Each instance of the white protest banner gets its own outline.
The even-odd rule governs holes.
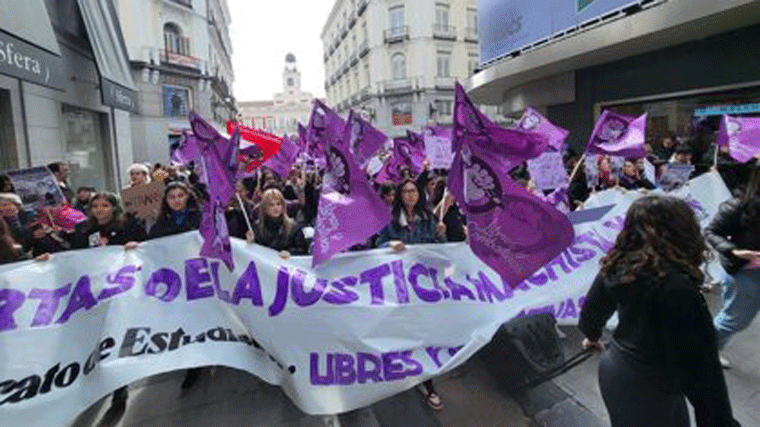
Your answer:
[[[52,172],[44,166],[6,172],[13,183],[16,194],[21,198],[24,208],[31,211],[35,211],[44,206],[53,206],[60,205],[64,202],[64,197]]]
[[[452,152],[451,139],[447,137],[425,134],[424,138],[425,144],[426,157],[429,160],[431,169],[448,169],[450,168],[454,158],[454,153]]]
[[[143,184],[122,190],[121,195],[125,211],[131,213],[144,220],[154,220],[158,217],[158,213],[162,202],[165,186],[162,182],[157,181],[153,181],[147,184]]]
[[[4,424],[32,426],[67,425],[76,415],[113,390],[137,380],[168,371],[206,365],[220,365],[245,370],[282,389],[304,411],[311,414],[339,413],[368,405],[460,365],[488,342],[500,324],[515,316],[551,311],[564,324],[576,323],[585,294],[598,270],[598,261],[613,243],[627,206],[641,193],[612,190],[598,193],[588,206],[618,204],[599,220],[576,226],[576,241],[557,258],[512,290],[463,243],[411,246],[399,255],[384,249],[340,255],[314,270],[309,257],[293,257],[285,262],[272,250],[233,239],[236,270],[229,272],[220,262],[197,257],[202,237],[196,232],[150,241],[131,251],[114,246],[59,253],[47,262],[28,261],[0,266],[0,345],[4,358],[0,364],[0,417]],[[706,174],[676,193],[687,200],[705,222],[729,195],[718,174]]]
[[[527,160],[528,171],[537,188],[541,190],[551,190],[562,187],[568,183],[568,175],[563,162],[562,153],[549,151],[534,159]]]
[[[689,180],[690,175],[694,172],[695,167],[689,164],[669,163],[666,166],[658,184],[660,188],[666,191],[671,191],[680,187]]]

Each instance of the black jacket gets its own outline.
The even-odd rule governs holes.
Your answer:
[[[100,233],[101,238],[105,239],[107,245],[123,245],[131,241],[139,242],[144,241],[147,237],[143,223],[130,215],[126,215],[124,224],[120,224],[115,221],[102,226],[96,223],[92,224],[89,220],[78,224],[73,232],[69,237],[72,249],[81,249],[90,247],[90,236],[96,233]]]
[[[306,255],[308,252],[308,247],[301,227],[291,219],[291,223],[290,232],[288,233],[284,222],[267,222],[262,228],[258,221],[254,227],[255,243],[268,247],[277,251],[287,251],[292,255]]]
[[[743,205],[741,199],[736,198],[721,204],[717,213],[710,224],[706,227],[704,233],[707,240],[715,249],[718,253],[723,267],[728,274],[735,274],[745,266],[748,261],[735,257],[732,253],[733,249],[760,250],[760,227],[742,227],[741,220]]]
[[[178,226],[171,216],[164,216],[157,221],[151,228],[149,234],[150,239],[179,234],[189,231],[198,229],[200,225],[202,216],[200,210],[190,210],[182,223]]]
[[[649,379],[652,385],[667,392],[684,394],[695,409],[696,420],[699,427],[718,427],[739,425],[733,419],[725,379],[718,358],[717,338],[708,307],[698,288],[699,282],[672,267],[668,267],[665,278],[660,279],[642,272],[632,284],[621,284],[613,271],[608,278],[597,276],[588,293],[580,316],[579,327],[586,337],[597,341],[601,336],[603,327],[614,312],[618,311],[619,323],[613,334],[613,339],[625,356],[651,369],[642,373],[643,379]]]

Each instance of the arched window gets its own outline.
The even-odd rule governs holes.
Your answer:
[[[164,26],[164,32],[165,48],[167,52],[185,55],[189,55],[189,40],[183,37],[180,29],[175,23],[166,23]]]
[[[406,78],[406,60],[404,55],[399,53],[394,55],[391,60],[392,72],[392,76],[394,80],[400,80]]]

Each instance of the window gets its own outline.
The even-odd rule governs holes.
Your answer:
[[[452,117],[452,101],[448,100],[435,100],[435,107],[438,117]]]
[[[292,87],[294,85],[294,81],[292,77],[288,77],[290,78],[287,78],[287,85],[288,87]]]
[[[181,31],[177,25],[172,23],[166,23],[164,26],[164,34],[165,48],[167,52],[184,55],[189,55],[189,39],[181,36]]]
[[[467,26],[472,29],[472,33],[477,36],[478,19],[477,10],[473,9],[468,9],[467,12]]]
[[[400,54],[395,54],[392,58],[392,76],[394,80],[400,80],[406,78],[406,61],[404,55],[399,53]]]
[[[389,18],[392,35],[397,35],[402,33],[405,25],[404,14],[404,6],[392,7],[394,8],[389,9]]]
[[[359,92],[360,88],[360,81],[358,68],[354,70],[354,78],[355,92]]]
[[[440,30],[444,30],[448,28],[449,22],[449,5],[445,4],[436,4],[435,9],[435,20],[436,28]]]
[[[190,90],[186,88],[174,86],[164,86],[163,90],[164,100],[164,115],[171,117],[182,116],[182,117],[186,116],[191,109],[191,101]]]
[[[112,163],[110,145],[107,139],[111,133],[104,131],[104,126],[107,120],[102,114],[81,109],[63,104],[61,108],[63,127],[64,148],[63,159],[70,165],[71,171],[69,182],[72,188],[97,183],[106,188],[112,187],[113,181],[109,167]]]
[[[367,41],[368,39],[368,35],[367,24],[365,20],[362,24],[363,41]]]
[[[409,125],[412,124],[413,119],[412,112],[412,104],[411,99],[404,99],[396,102],[391,105],[392,124],[395,126]]]
[[[437,77],[450,77],[450,52],[443,52],[439,51],[437,58]]]
[[[468,56],[468,76],[470,76],[474,74],[479,65],[479,62],[477,53],[470,53]]]
[[[365,83],[365,87],[371,86],[370,85],[371,83],[370,79],[370,75],[369,64],[367,63],[365,63],[364,67]]]

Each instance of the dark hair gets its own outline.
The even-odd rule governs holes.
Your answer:
[[[647,273],[661,279],[666,275],[667,263],[695,279],[700,285],[704,279],[704,274],[699,267],[710,258],[710,252],[701,233],[699,224],[691,207],[684,200],[673,197],[652,195],[643,197],[635,201],[628,210],[623,229],[619,234],[612,249],[601,261],[601,274],[608,278],[614,270],[621,283],[633,283],[640,273]]]
[[[171,181],[166,187],[163,195],[158,217],[159,219],[166,218],[170,218],[172,211],[168,204],[167,199],[169,192],[176,189],[181,189],[187,192],[188,196],[187,207],[190,210],[199,210],[199,204],[197,195],[191,186],[181,181]]]
[[[414,185],[418,192],[419,198],[417,203],[413,208],[413,213],[420,216],[424,222],[433,217],[433,214],[430,210],[427,205],[425,193],[414,180],[408,178],[401,181],[396,188],[396,192],[393,204],[392,213],[393,217],[392,221],[397,225],[399,220],[400,215],[404,208],[402,198],[402,191],[404,186],[409,183]],[[411,222],[411,218],[407,219]]]
[[[741,209],[740,225],[744,228],[749,228],[757,225],[760,221],[760,166],[756,165],[750,173],[746,188],[741,198]]]
[[[0,175],[0,192],[11,192],[15,193],[15,188],[12,181],[9,176],[5,175]]]
[[[11,233],[10,228],[2,217],[0,217],[0,262],[10,262],[18,260],[21,256],[21,251],[15,241]]]
[[[93,227],[97,226],[97,220],[94,215],[92,207],[93,203],[97,200],[105,200],[113,206],[113,217],[112,222],[117,224],[118,227],[123,227],[126,223],[126,219],[120,199],[114,193],[106,192],[98,192],[92,196],[88,205],[87,210],[89,213],[87,220],[86,229],[90,229]]]
[[[433,190],[431,196],[431,202],[434,207],[438,205],[443,199],[445,193],[446,183],[446,178],[439,177],[434,179],[434,185]]]
[[[388,182],[384,183],[380,186],[379,192],[381,196],[385,196],[386,194],[395,193],[396,189],[396,188],[392,183]]]
[[[82,191],[96,192],[94,187],[84,186],[82,186],[78,188],[76,192],[78,193]]]
[[[47,167],[50,171],[54,173],[58,173],[63,162],[62,162],[59,161],[59,162],[48,163]]]

